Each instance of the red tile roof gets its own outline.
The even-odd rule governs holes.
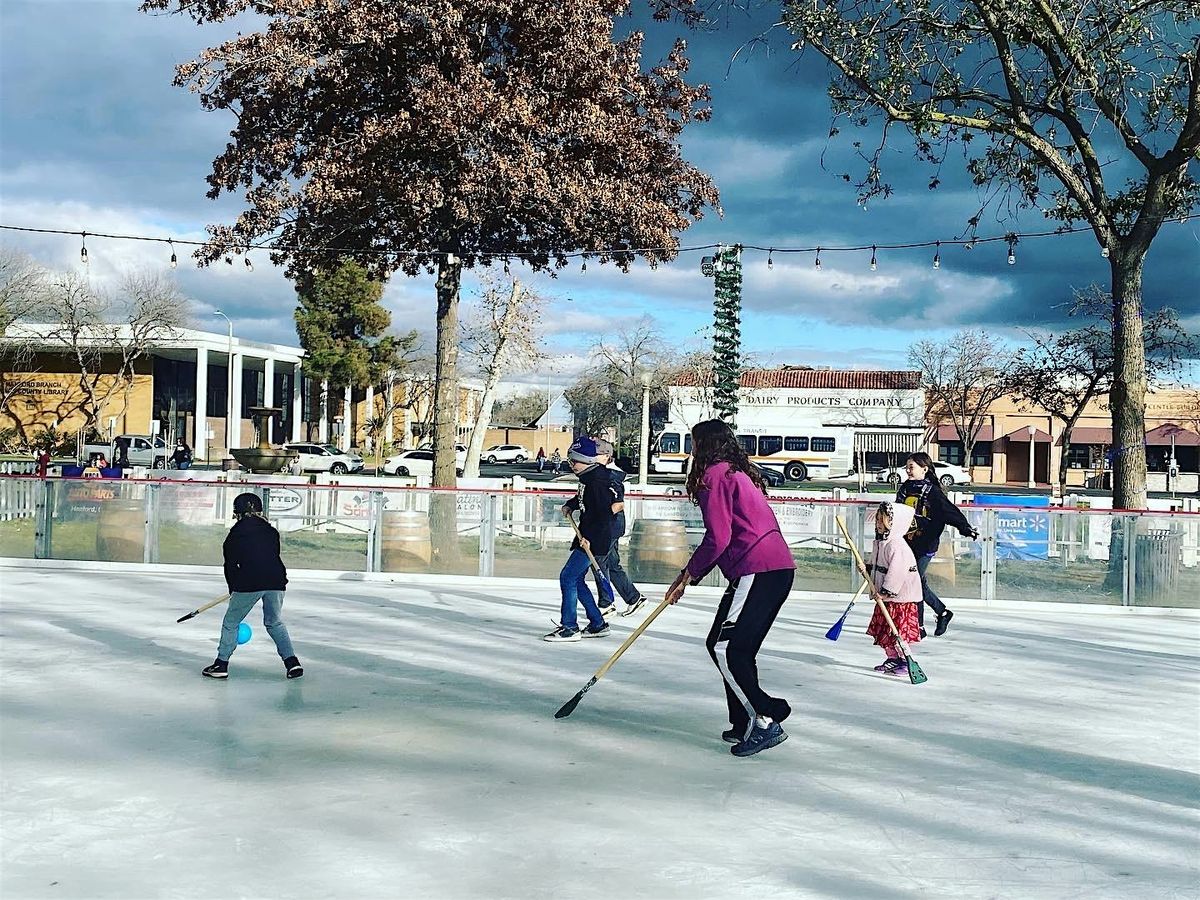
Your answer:
[[[742,373],[739,385],[744,388],[799,388],[867,390],[905,390],[920,389],[920,373],[915,371],[833,370],[796,367],[792,368],[748,370]],[[672,385],[684,387],[699,386],[709,383],[709,376],[700,377],[699,373],[689,372],[676,378]]]

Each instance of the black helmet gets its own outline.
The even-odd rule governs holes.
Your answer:
[[[263,512],[263,505],[261,499],[257,494],[247,492],[238,495],[233,502],[233,512],[236,517],[240,517],[249,514]]]

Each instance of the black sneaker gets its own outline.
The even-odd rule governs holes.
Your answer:
[[[211,678],[224,679],[228,677],[228,661],[224,661],[217,658],[214,663],[202,669],[202,675]]]
[[[945,609],[943,613],[937,616],[937,622],[935,632],[935,636],[942,636],[945,632],[954,614],[950,609]]]
[[[550,642],[570,642],[579,641],[581,638],[580,630],[576,628],[561,627],[544,636],[543,640]]]
[[[582,633],[582,637],[589,638],[594,638],[607,636],[611,633],[609,624],[605,621],[599,628],[589,625]]]
[[[777,721],[772,721],[767,728],[762,728],[755,724],[750,736],[731,747],[731,753],[736,756],[741,757],[749,756],[778,745],[787,739],[787,735]]]
[[[921,639],[925,639],[927,636],[925,627],[920,627],[919,631],[919,635]]]
[[[738,744],[744,739],[745,733],[745,729],[730,728],[722,733],[722,739],[726,742],[732,744]]]
[[[303,667],[297,657],[291,656],[283,661],[288,679],[302,677],[304,673]]]
[[[627,616],[631,615],[641,608],[647,601],[646,596],[640,596],[627,605],[625,609],[621,611],[621,616]]]

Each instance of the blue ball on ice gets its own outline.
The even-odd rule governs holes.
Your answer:
[[[250,641],[252,636],[252,627],[247,623],[243,622],[239,624],[237,638],[238,645],[244,644]]]

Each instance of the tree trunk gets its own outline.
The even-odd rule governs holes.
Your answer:
[[[480,456],[482,452],[487,430],[489,426],[496,397],[496,389],[501,377],[498,367],[494,367],[486,379],[480,402],[479,414],[470,437],[464,469],[464,476],[468,478],[479,478]]]
[[[457,357],[458,351],[458,306],[461,275],[461,261],[449,255],[440,265],[437,283],[437,316],[436,361],[433,407],[433,487],[438,488],[453,488],[456,482],[455,455],[458,397]],[[454,572],[460,555],[457,540],[457,511],[456,496],[451,490],[432,494],[431,503],[432,570],[436,572]]]
[[[1110,394],[1110,403],[1113,428],[1113,508],[1118,509],[1145,509],[1147,497],[1147,470],[1145,448],[1145,402],[1147,383],[1142,312],[1142,274],[1145,251],[1141,248],[1116,252],[1111,260],[1114,313],[1113,343],[1115,378]]]

